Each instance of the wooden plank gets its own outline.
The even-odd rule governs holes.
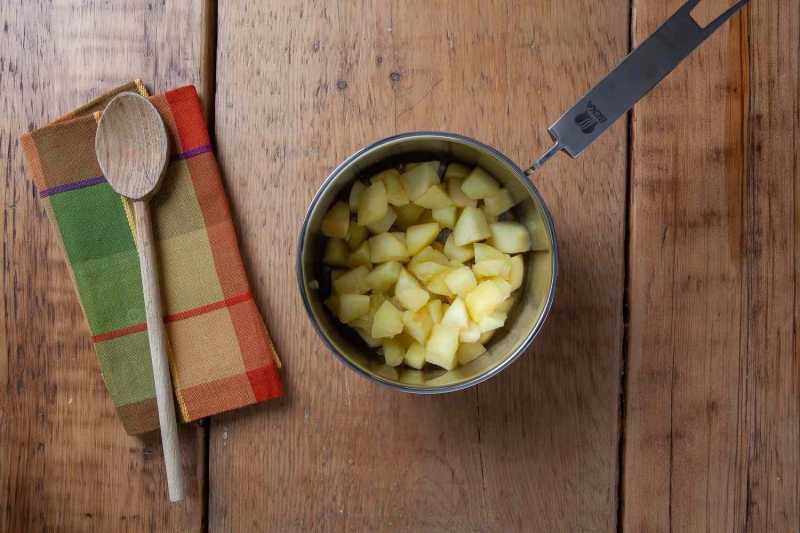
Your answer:
[[[437,397],[412,397],[377,387],[344,368],[318,341],[301,307],[293,269],[300,221],[314,193],[331,170],[359,147],[397,132],[428,128],[473,135],[525,165],[549,147],[546,128],[628,51],[628,6],[623,0],[574,0],[548,4],[520,0],[327,3],[273,0],[256,5],[242,1],[220,3],[217,66],[216,135],[223,169],[255,295],[284,361],[285,399],[214,418],[210,440],[210,530],[369,531],[493,531],[614,530],[616,523],[619,375],[621,357],[626,161],[626,125],[618,124],[576,163],[559,156],[535,179],[555,217],[561,242],[562,266],[558,297],[547,326],[528,353],[501,375],[473,389]]]
[[[800,355],[796,332],[800,212],[798,162],[798,50],[800,2],[791,0],[779,3],[754,1],[720,30],[636,108],[633,115],[632,140],[629,306],[630,310],[623,481],[624,531],[786,531],[798,529],[798,438]],[[634,4],[633,36],[638,43],[682,2],[637,0]],[[731,2],[708,2],[714,14]]]
[[[118,85],[140,76],[151,90],[160,91],[188,83],[204,86],[200,40],[204,34],[199,2],[148,3],[54,2],[16,2],[1,0],[0,5],[0,153],[3,162],[0,201],[3,210],[2,317],[0,329],[4,355],[0,361],[0,372],[5,390],[0,402],[0,531],[110,531],[201,530],[205,471],[204,429],[194,424],[181,428],[181,444],[187,483],[187,501],[171,506],[167,496],[159,434],[150,434],[140,438],[126,436],[102,380],[88,331],[65,264],[65,258],[36,195],[18,143],[18,135],[42,125]]]

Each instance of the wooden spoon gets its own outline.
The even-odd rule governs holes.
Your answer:
[[[156,108],[144,97],[135,93],[121,93],[112,99],[101,116],[95,140],[95,148],[97,159],[107,181],[117,193],[133,201],[149,341],[170,501],[176,502],[184,499],[184,487],[171,380],[165,346],[165,337],[149,205],[149,201],[156,192],[165,173],[169,159],[169,144],[165,126]]]

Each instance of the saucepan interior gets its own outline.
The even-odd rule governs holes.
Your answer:
[[[489,378],[504,369],[528,347],[542,326],[552,303],[557,279],[558,257],[555,231],[547,208],[532,183],[516,165],[496,150],[472,139],[456,135],[436,132],[418,132],[388,138],[356,153],[336,169],[325,182],[313,200],[304,221],[299,240],[297,271],[301,294],[308,316],[320,337],[340,360],[361,375],[378,383],[402,391],[422,394],[447,392],[465,388]],[[403,163],[429,160],[461,163],[472,166],[481,166],[507,188],[517,203],[514,209],[516,215],[532,234],[548,242],[547,250],[527,253],[525,278],[518,297],[505,325],[487,345],[487,353],[466,365],[450,371],[427,366],[421,371],[386,366],[354,331],[339,322],[322,303],[331,293],[330,271],[322,262],[326,238],[320,234],[321,220],[336,200],[345,199],[353,180],[368,178],[382,170]]]

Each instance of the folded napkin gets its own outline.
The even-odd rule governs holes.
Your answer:
[[[151,202],[154,237],[157,247],[170,368],[180,419],[185,422],[283,395],[277,369],[281,364],[252,298],[237,243],[229,207],[195,89],[187,86],[148,98],[161,114],[170,136],[171,159],[159,193]],[[23,136],[20,140],[39,196],[66,251],[68,265],[90,329],[104,380],[127,433],[136,435],[159,427],[131,203],[116,194],[105,180],[95,157],[94,145],[97,122],[105,106],[117,93],[130,91],[149,96],[139,79],[112,91],[51,124]]]

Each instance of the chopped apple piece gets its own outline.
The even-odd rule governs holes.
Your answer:
[[[427,285],[429,291],[435,294],[444,296],[448,298],[452,298],[455,296],[447,285],[445,280],[451,271],[448,266],[448,270],[442,272],[434,276]]]
[[[388,292],[392,286],[396,283],[403,268],[403,266],[397,261],[391,261],[381,264],[374,268],[366,278],[365,282],[373,291]]]
[[[451,260],[459,261],[462,264],[474,258],[474,250],[473,245],[469,244],[464,246],[460,246],[456,244],[454,235],[452,232],[447,238],[443,250],[444,255],[448,257]]]
[[[449,180],[453,178],[457,178],[462,179],[469,175],[470,171],[470,168],[464,165],[456,163],[452,163],[447,166],[444,175],[444,180]]]
[[[396,206],[403,206],[409,204],[409,199],[400,181],[400,173],[395,169],[390,169],[387,173],[383,181],[387,192],[387,200],[389,204]]]
[[[429,223],[416,225],[409,227],[406,233],[407,250],[409,255],[414,256],[421,252],[425,248],[435,241],[441,229],[439,223]]]
[[[434,223],[437,222],[433,219],[432,214],[432,210],[428,209],[425,209],[423,213],[417,222],[417,224],[423,224]]]
[[[347,293],[356,294],[364,294],[369,291],[369,287],[365,281],[370,271],[364,266],[360,266],[343,275],[332,283],[335,294],[343,294]]]
[[[426,349],[423,345],[415,341],[408,349],[405,354],[403,360],[404,363],[411,368],[420,369],[424,366],[425,362]]]
[[[478,341],[481,335],[481,332],[478,324],[470,320],[468,324],[467,328],[460,330],[459,337],[459,341],[463,343],[473,343]]]
[[[489,226],[491,234],[490,244],[502,252],[509,254],[517,254],[531,250],[531,238],[529,233],[524,225],[518,222],[510,221],[505,222],[497,222]]]
[[[400,272],[395,288],[395,293],[405,290],[410,289],[421,289],[423,288],[419,281],[404,268]]]
[[[381,182],[376,182],[365,189],[359,201],[357,223],[361,226],[365,226],[380,221],[385,217],[388,210],[388,204],[385,185]]]
[[[435,249],[431,246],[424,249],[414,256],[409,263],[409,268],[414,268],[418,264],[426,262],[435,262],[445,266],[449,266],[448,258],[441,252]]]
[[[463,366],[476,359],[481,355],[486,352],[486,348],[479,342],[475,342],[473,343],[463,343],[459,345],[457,352],[458,363]]]
[[[358,333],[370,348],[376,348],[382,346],[384,341],[381,339],[377,339],[373,337],[360,328],[355,328]]]
[[[350,212],[348,204],[339,201],[330,209],[323,219],[321,226],[321,230],[322,234],[328,237],[333,237],[343,239],[347,237],[350,220]]]
[[[351,270],[360,266],[366,266],[370,271],[372,268],[372,264],[370,261],[369,241],[363,243],[357,250],[350,254],[348,261],[348,266]]]
[[[504,324],[507,317],[505,313],[495,310],[492,313],[485,315],[479,323],[479,327],[482,333],[501,328]]]
[[[497,287],[504,296],[507,299],[513,291],[511,284],[499,277],[495,277],[490,279]]]
[[[495,310],[503,313],[508,314],[512,308],[515,302],[515,297],[509,297],[501,303]]]
[[[480,323],[484,316],[493,312],[502,302],[506,297],[493,282],[488,280],[480,283],[475,290],[466,297],[465,302],[469,314],[473,321]]]
[[[453,205],[453,203],[442,184],[437,184],[428,189],[425,193],[414,200],[414,203],[427,209],[431,209],[445,207]]]
[[[388,207],[386,214],[382,219],[376,222],[367,225],[368,230],[373,234],[378,234],[383,233],[388,231],[397,218],[397,213],[392,207]]]
[[[404,327],[404,332],[411,336],[418,343],[425,345],[434,323],[426,306],[417,312],[407,311],[403,314],[402,320]]]
[[[349,255],[349,250],[345,240],[338,238],[330,238],[328,240],[323,258],[323,264],[331,266],[338,266],[343,267],[347,266]]]
[[[458,210],[456,206],[451,206],[445,207],[434,208],[432,211],[432,218],[436,221],[443,227],[451,229],[454,229],[458,216]]]
[[[453,232],[455,242],[458,246],[462,246],[486,239],[491,235],[491,233],[482,210],[472,207],[465,207],[460,216]]]
[[[515,203],[509,191],[502,187],[497,195],[484,199],[485,211],[488,215],[497,216],[507,211],[515,205]]]
[[[478,341],[481,344],[485,345],[492,339],[494,335],[497,330],[492,330],[486,332],[482,334]]]
[[[338,316],[341,322],[346,323],[350,322],[368,313],[370,305],[370,297],[366,295],[352,294],[341,294],[340,297]]]
[[[340,296],[337,294],[333,294],[327,298],[324,302],[324,304],[333,314],[338,316],[339,312],[340,302]]]
[[[481,278],[496,277],[506,278],[509,274],[511,269],[511,261],[510,257],[504,257],[499,259],[493,259],[477,262],[473,265],[472,269],[476,276]]]
[[[445,279],[445,282],[451,291],[459,297],[464,298],[477,287],[477,282],[475,276],[470,268],[465,266],[463,266],[454,270],[448,274]]]
[[[409,271],[413,273],[422,283],[428,285],[435,276],[445,271],[449,272],[451,268],[436,262],[430,261],[429,262],[419,263],[413,265],[409,264]]]
[[[464,301],[458,296],[452,303],[443,317],[440,324],[451,324],[455,326],[460,330],[468,328],[469,322],[469,318]]]
[[[429,313],[434,324],[440,323],[443,316],[442,305],[442,301],[436,298],[430,300],[426,306]]]
[[[362,182],[357,180],[353,184],[350,191],[349,202],[349,208],[352,213],[357,213],[360,200],[363,193],[367,186]]]
[[[425,209],[412,203],[409,203],[405,205],[394,207],[397,214],[397,218],[394,223],[397,228],[405,232],[411,225],[415,224],[422,215]]]
[[[477,200],[473,200],[464,193],[462,189],[463,179],[457,178],[452,178],[447,182],[448,188],[447,187],[448,193],[454,205],[460,208],[467,207],[477,207]]]
[[[495,248],[484,243],[475,243],[473,245],[475,253],[475,261],[478,262],[495,259],[501,259],[507,256]]]
[[[354,220],[351,220],[349,228],[349,234],[347,241],[348,248],[352,251],[357,249],[361,244],[365,242],[369,236],[369,231],[366,227],[358,226]]]
[[[513,291],[521,287],[524,276],[524,259],[522,255],[516,255],[511,258],[511,270],[507,279],[510,284]]]
[[[369,239],[370,260],[373,264],[396,260],[402,262],[408,261],[408,255],[406,247],[394,234],[388,233],[382,233]]]
[[[396,290],[395,295],[402,306],[405,309],[416,312],[426,304],[430,298],[430,294],[425,289],[417,288],[409,288],[402,290]]]
[[[426,362],[437,365],[448,370],[454,369],[457,365],[457,360],[456,353],[459,343],[458,341],[459,331],[457,327],[451,324],[437,324],[433,326],[431,334],[426,345]]]
[[[398,366],[403,363],[404,357],[407,349],[398,341],[394,339],[385,339],[383,345],[385,363],[387,366],[394,367]]]
[[[428,165],[438,174],[440,166],[440,161],[429,161],[427,162],[417,162],[407,163],[405,166],[405,171],[407,172],[422,165]]]
[[[373,338],[391,338],[403,331],[403,312],[398,309],[389,301],[385,301],[381,306],[374,318],[373,327],[371,334]]]
[[[401,183],[408,197],[411,201],[415,201],[424,194],[432,187],[440,183],[438,171],[434,169],[432,165],[426,164],[422,164],[407,171],[401,175]]]
[[[490,175],[480,167],[476,167],[465,179],[462,185],[463,192],[469,197],[475,200],[489,198],[498,194],[500,189],[499,183]]]
[[[499,221],[499,217],[491,215],[488,213],[485,205],[484,205],[479,208],[484,212],[484,215],[488,225],[489,224],[490,225]]]

